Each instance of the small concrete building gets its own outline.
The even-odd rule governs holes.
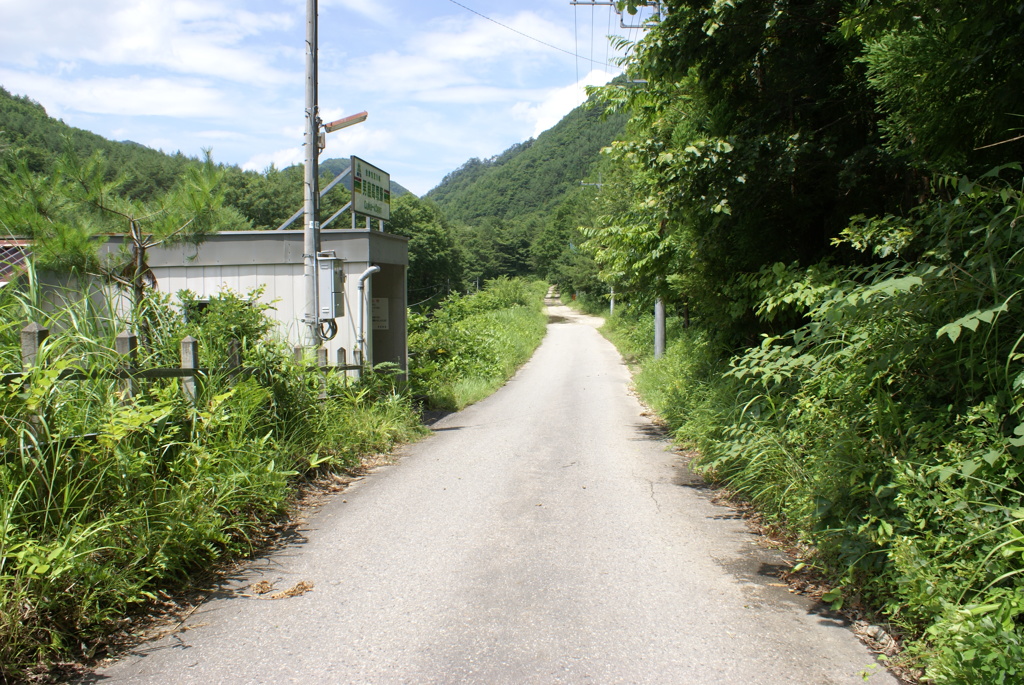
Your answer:
[[[160,246],[147,251],[147,261],[156,279],[157,289],[171,295],[187,288],[203,300],[227,288],[242,295],[262,286],[261,300],[275,307],[271,313],[280,323],[281,333],[294,345],[312,345],[308,327],[302,323],[306,297],[303,254],[304,240],[303,230],[223,232],[209,236],[199,245]],[[365,229],[333,229],[321,231],[321,252],[333,251],[342,264],[344,275],[343,315],[337,318],[338,332],[334,339],[324,343],[330,364],[360,364],[359,344],[361,320],[365,330],[367,367],[391,361],[407,373],[407,294],[408,238]],[[373,265],[381,269],[366,279],[362,302],[358,289],[359,276]],[[118,250],[123,239],[112,237],[106,249]]]

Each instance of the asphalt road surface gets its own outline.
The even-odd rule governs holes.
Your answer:
[[[595,331],[600,321],[553,306],[547,339],[516,377],[491,398],[436,423],[434,435],[401,451],[396,460],[333,498],[309,517],[295,541],[249,565],[170,636],[138,646],[127,658],[95,673],[87,683],[484,683],[488,684],[625,683],[694,684],[863,683],[862,672],[871,673],[869,683],[895,683],[839,617],[788,591],[775,576],[785,563],[777,553],[760,546],[735,511],[712,502],[710,492],[690,473],[629,392],[630,377],[615,349]],[[252,594],[251,584],[266,580],[278,591],[312,585],[308,592],[274,600]]]

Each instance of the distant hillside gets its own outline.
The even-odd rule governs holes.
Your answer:
[[[101,149],[110,161],[112,167],[123,173],[128,180],[124,188],[125,195],[138,199],[147,200],[168,190],[191,160],[180,153],[169,155],[133,142],[113,142],[88,131],[70,126],[49,116],[41,105],[27,97],[13,95],[0,86],[0,149],[9,146],[20,150],[20,156],[26,160],[31,171],[46,172],[63,149],[67,138],[81,156],[86,157]]]
[[[501,154],[488,160],[472,159],[446,177],[439,185],[425,196],[437,203],[451,220],[470,223],[489,218],[506,220],[522,218],[533,213],[552,211],[570,190],[588,175],[602,148],[608,146],[624,129],[627,116],[621,115],[602,120],[600,108],[589,109],[581,107],[574,110],[551,129],[541,134],[537,139],[514,145]]]
[[[131,141],[115,142],[88,131],[70,126],[49,116],[41,105],[28,97],[13,95],[0,86],[0,152],[5,148],[17,149],[19,158],[26,161],[30,170],[36,173],[47,173],[69,140],[78,155],[85,158],[101,150],[109,162],[110,173],[122,175],[125,180],[122,190],[123,196],[145,202],[157,198],[172,188],[187,166],[197,161],[180,153],[168,154]],[[303,166],[298,165],[279,170],[273,169],[262,172],[244,172],[236,166],[225,166],[226,202],[238,210],[251,227],[258,229],[275,229],[297,209],[302,207]],[[322,176],[336,175],[351,162],[347,159],[331,159],[320,162]],[[347,194],[336,189],[323,204],[323,211],[331,213],[348,199]],[[393,199],[410,192],[402,185],[392,182]],[[352,186],[349,180],[345,185],[350,192]]]

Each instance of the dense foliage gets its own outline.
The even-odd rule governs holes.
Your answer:
[[[530,357],[544,336],[546,329],[546,318],[542,312],[543,298],[548,286],[542,282],[500,278],[486,283],[483,290],[467,296],[453,293],[429,316],[412,314],[409,321],[410,375],[412,391],[431,408],[457,410],[494,392]]]
[[[391,217],[386,226],[388,232],[410,238],[407,289],[410,307],[416,309],[428,309],[453,292],[458,292],[462,289],[465,266],[464,252],[457,245],[454,230],[446,217],[431,200],[422,200],[409,193],[392,200]]]
[[[205,376],[197,381],[194,404],[183,391],[181,380],[137,381],[132,393],[124,382],[101,374],[124,363],[114,350],[114,337],[126,323],[109,317],[110,308],[82,298],[60,310],[40,309],[33,281],[0,290],[0,357],[9,371],[20,369],[19,331],[29,319],[52,329],[38,362],[23,379],[8,379],[0,394],[4,419],[0,434],[0,676],[15,678],[37,665],[102,649],[102,635],[122,624],[127,611],[155,597],[154,593],[227,556],[249,554],[259,542],[265,523],[285,510],[295,479],[318,469],[342,469],[358,464],[361,455],[377,452],[418,433],[418,421],[409,401],[371,374],[358,384],[330,374],[325,381],[294,361],[288,346],[268,335],[274,326],[255,294],[222,293],[201,310],[187,305],[181,312],[154,295],[147,296],[147,315],[153,323],[152,345],[140,349],[139,367],[178,366],[179,342],[187,333],[198,339]],[[60,372],[80,363],[97,373],[86,379],[59,380]],[[244,370],[225,369],[233,339],[239,341]]]
[[[614,144],[601,205],[604,219],[586,233],[605,280],[625,291],[633,312],[617,325],[620,342],[636,341],[649,324],[639,315],[656,296],[690,317],[678,319],[666,357],[646,362],[636,383],[679,433],[701,449],[697,467],[751,499],[772,519],[785,524],[816,551],[808,560],[830,574],[839,586],[828,598],[861,597],[880,610],[911,646],[903,660],[937,683],[1022,682],[1024,631],[1024,489],[1021,273],[1021,117],[1024,113],[1024,5],[1016,0],[985,3],[827,0],[667,0],[662,18],[633,49],[627,66],[645,89],[605,88],[605,105],[632,113],[627,138]]]

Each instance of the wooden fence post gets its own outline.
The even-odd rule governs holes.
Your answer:
[[[115,349],[118,355],[122,357],[121,369],[129,373],[128,378],[124,379],[121,386],[126,398],[131,398],[135,393],[135,383],[131,374],[136,370],[138,355],[138,337],[134,334],[126,331],[117,335],[115,343]]]
[[[233,338],[229,343],[227,365],[229,374],[233,375],[241,370],[242,365],[241,348],[241,342]]]
[[[181,368],[196,371],[199,367],[198,341],[191,336],[187,336],[181,342]],[[196,384],[195,375],[183,378],[182,385],[185,395],[193,405],[196,403]]]
[[[337,364],[340,368],[340,372],[342,375],[344,385],[347,389],[349,376],[348,373],[348,369],[343,368],[347,366],[347,354],[345,348],[339,348],[337,351]]]
[[[22,368],[26,371],[37,364],[39,351],[43,343],[48,338],[49,330],[34,322],[31,322],[21,330],[22,364]]]

